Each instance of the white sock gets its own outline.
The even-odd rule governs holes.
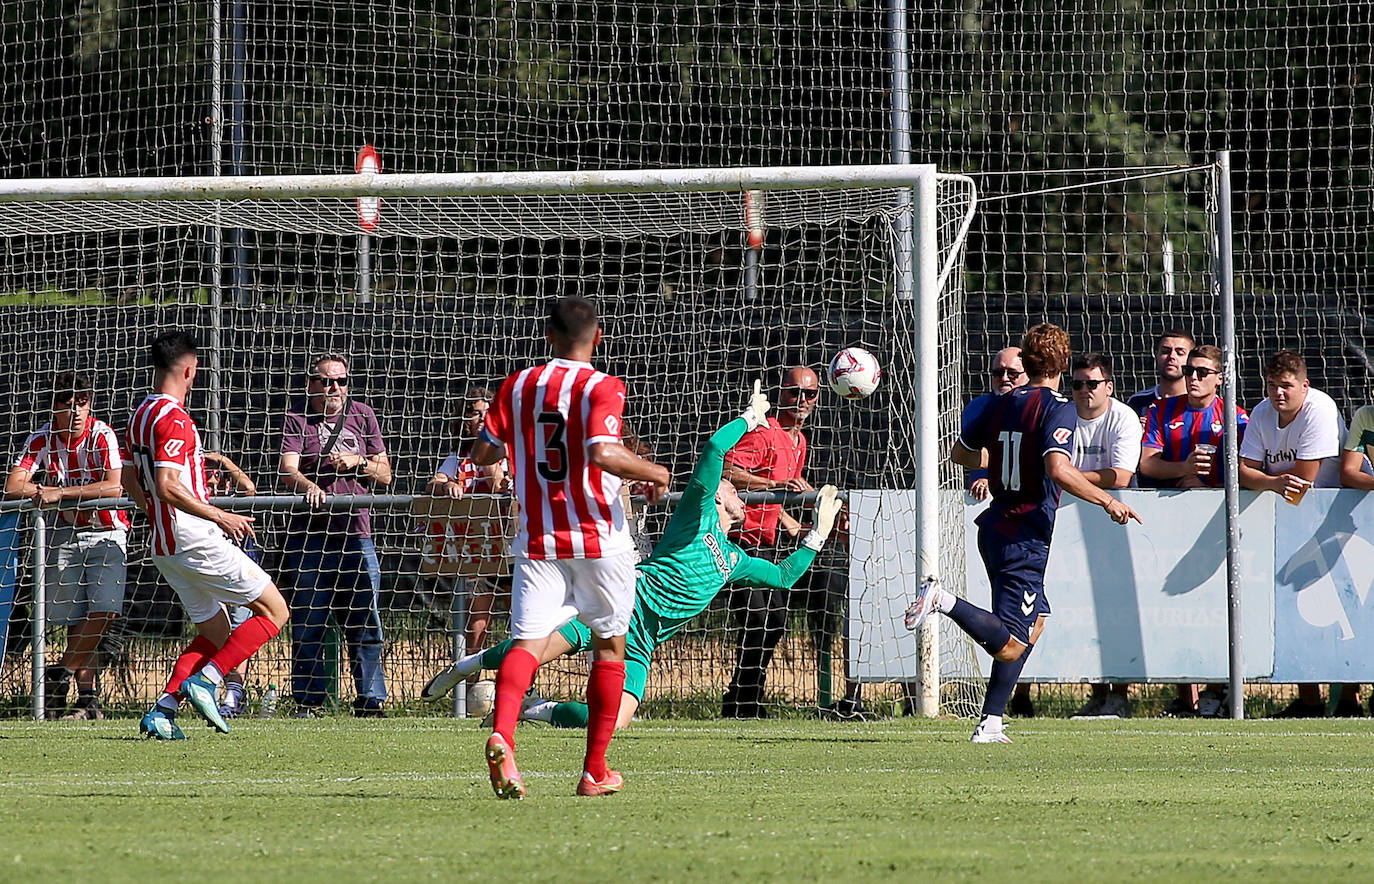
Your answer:
[[[953,608],[956,602],[957,598],[954,594],[942,588],[936,590],[937,594],[936,601],[936,609],[943,614],[948,614]]]
[[[980,722],[979,727],[985,732],[998,732],[1003,730],[1003,720],[1001,715],[986,715]]]
[[[203,667],[200,674],[215,685],[220,685],[223,681],[223,675],[219,669],[212,661]]]
[[[539,721],[550,723],[552,722],[553,711],[557,703],[551,700],[543,700],[530,706],[523,710],[520,716],[522,720]]]
[[[481,661],[484,651],[479,651],[463,657],[453,665],[454,671],[460,675],[466,677],[480,672],[482,668]]]
[[[175,713],[179,707],[179,702],[172,694],[163,692],[156,702],[156,705],[167,712]]]

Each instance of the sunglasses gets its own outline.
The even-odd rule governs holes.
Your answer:
[[[1025,371],[1021,371],[1010,368],[997,367],[990,370],[991,376],[996,377],[1006,376],[1009,377],[1017,377],[1023,375]]]
[[[339,378],[330,378],[318,375],[312,375],[310,379],[318,383],[325,388],[335,384],[339,387],[348,387],[350,378],[347,375]]]
[[[91,401],[91,397],[87,394],[78,394],[74,396],[69,395],[65,397],[59,398],[55,397],[52,402],[52,409],[64,409],[72,407],[73,400],[75,400],[77,408],[89,405]]]
[[[1181,373],[1186,377],[1190,377],[1195,375],[1201,379],[1205,379],[1216,374],[1221,374],[1221,370],[1200,366],[1186,366],[1181,369]]]
[[[1104,379],[1076,380],[1071,380],[1070,385],[1073,390],[1077,391],[1082,390],[1085,386],[1089,391],[1094,391],[1101,385],[1110,382]]]
[[[819,388],[803,388],[796,386],[782,386],[780,390],[802,399],[817,399],[819,395]]]

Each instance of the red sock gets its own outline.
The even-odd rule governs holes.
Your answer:
[[[199,634],[187,647],[177,660],[165,692],[174,695],[178,695],[180,684],[187,678],[202,668],[218,650],[212,641]]]
[[[233,631],[223,647],[217,651],[209,662],[214,663],[221,673],[227,673],[235,669],[267,642],[278,634],[281,629],[269,618],[258,614],[248,619]]]
[[[501,662],[496,679],[496,695],[494,707],[494,733],[501,734],[509,747],[514,748],[514,733],[524,696],[530,687],[539,664],[535,656],[525,648],[513,647]]]
[[[598,660],[592,663],[587,692],[589,713],[586,754],[583,769],[599,781],[608,773],[605,754],[614,732],[619,712],[627,668],[623,662],[602,661]]]

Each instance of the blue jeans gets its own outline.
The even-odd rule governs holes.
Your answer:
[[[287,565],[296,575],[291,600],[291,616],[293,649],[292,692],[295,702],[303,706],[320,707],[328,699],[324,659],[324,637],[331,612],[343,631],[359,706],[379,707],[387,695],[381,660],[383,640],[379,611],[380,567],[372,539],[313,534],[292,539],[287,548]]]

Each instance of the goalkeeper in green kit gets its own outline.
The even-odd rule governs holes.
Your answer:
[[[626,678],[616,727],[624,727],[633,717],[642,699],[652,652],[704,610],[727,583],[762,587],[791,588],[811,565],[831,532],[840,506],[835,486],[828,485],[819,490],[814,509],[814,526],[799,548],[779,564],[750,556],[726,536],[731,527],[744,519],[744,506],[732,484],[721,479],[725,454],[749,431],[764,424],[769,405],[756,380],[748,410],[717,431],[707,443],[685,491],[652,555],[637,566],[635,604],[626,641]],[[512,643],[508,640],[464,658],[434,676],[423,689],[425,699],[446,695],[457,683],[483,669],[497,669]],[[563,727],[584,727],[589,714],[585,703],[538,701],[522,710],[522,720],[546,720]],[[540,663],[588,650],[591,646],[591,631],[575,619],[554,634]]]

